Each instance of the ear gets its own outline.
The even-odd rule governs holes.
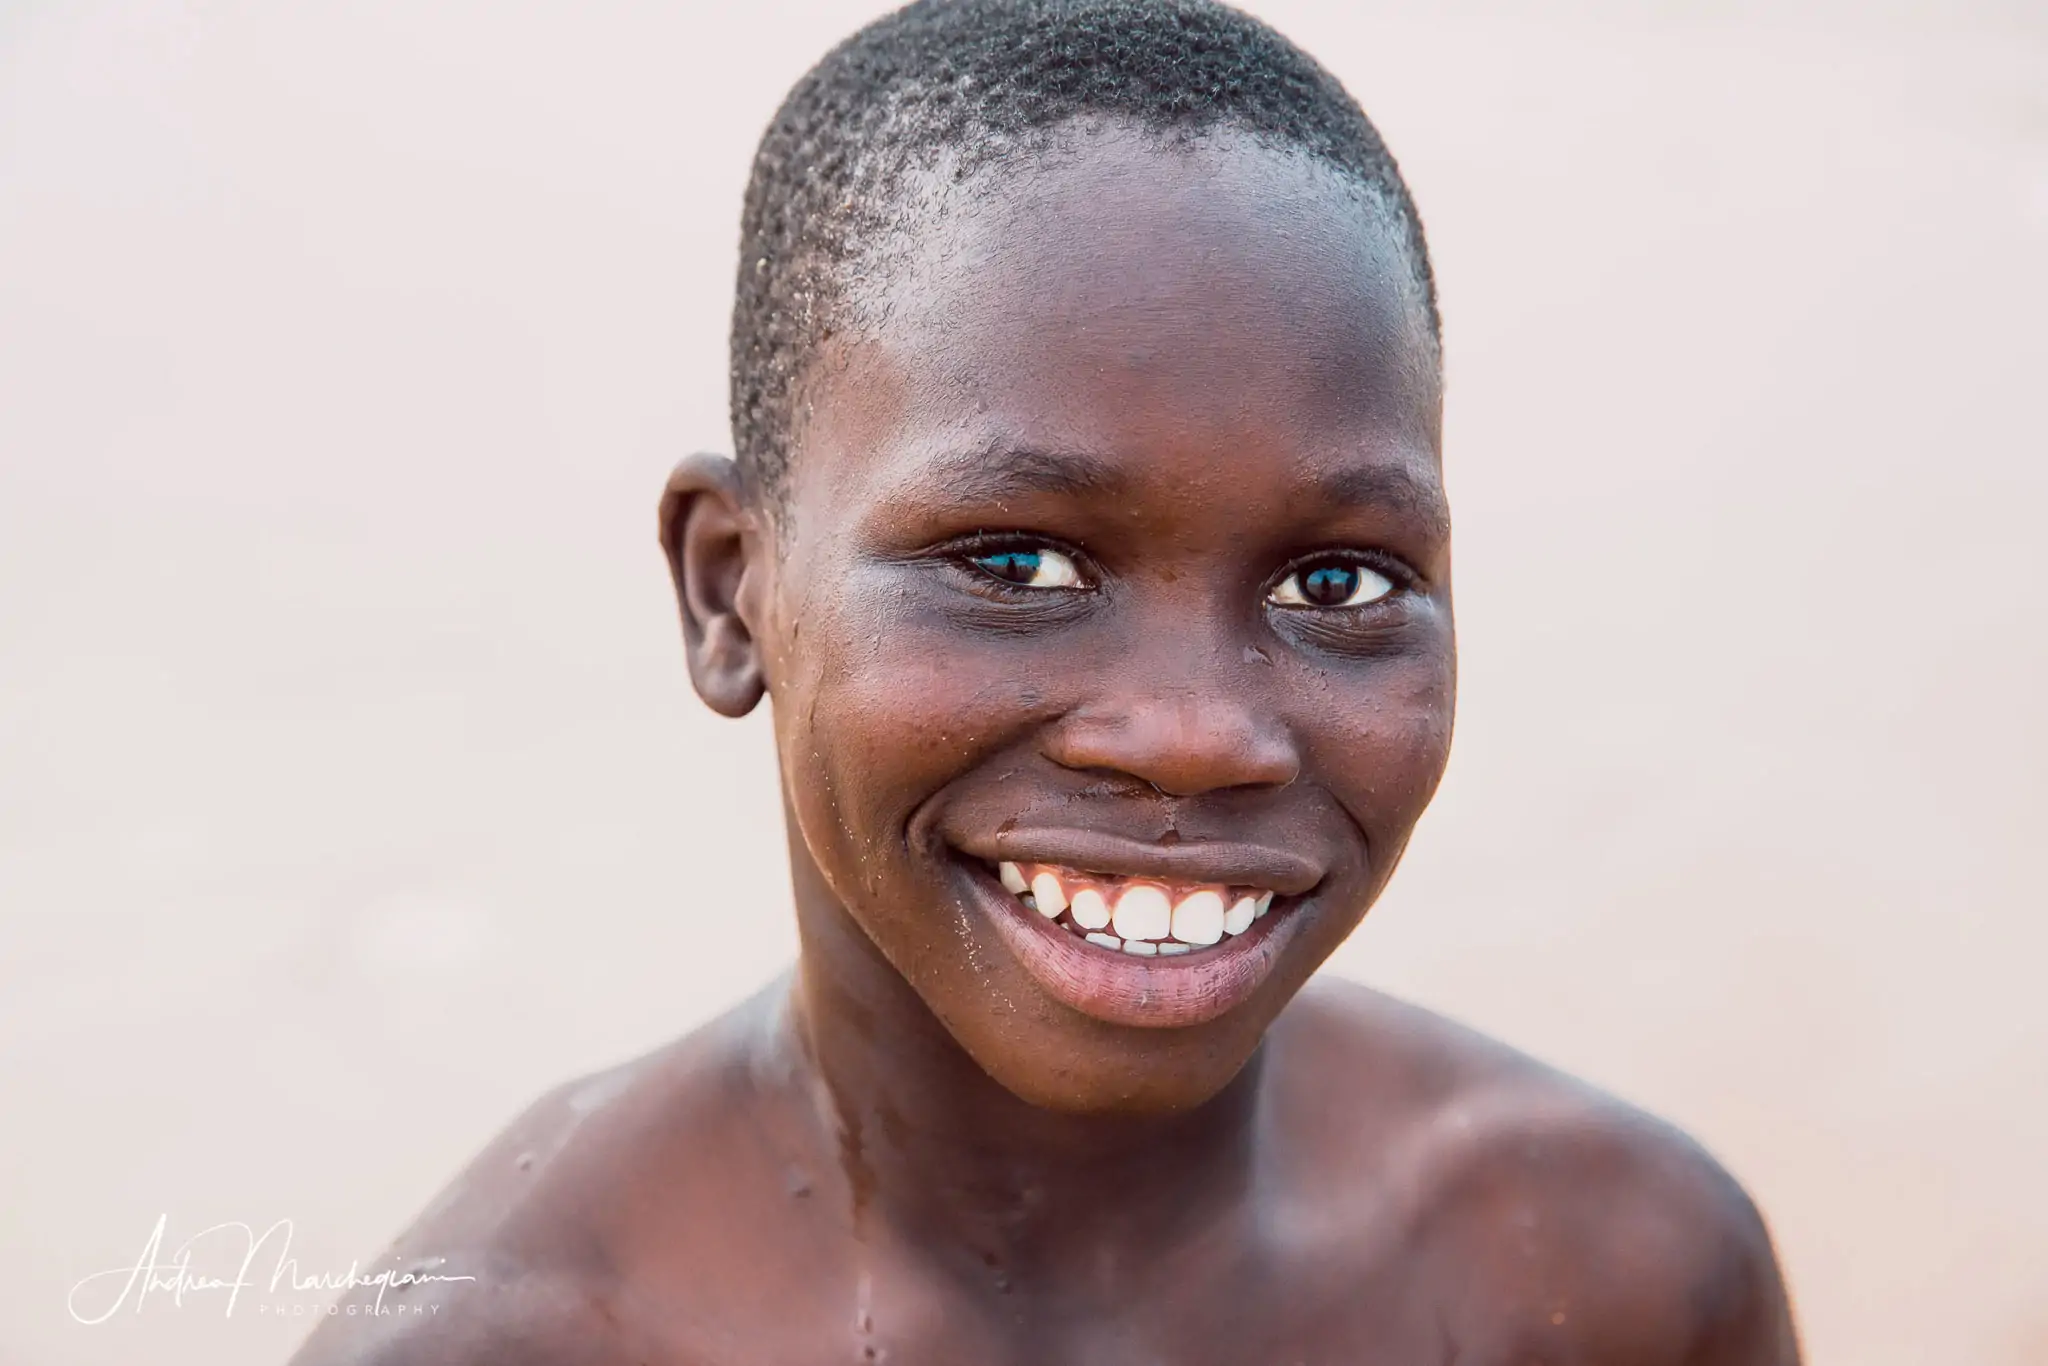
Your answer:
[[[750,513],[735,462],[720,456],[700,453],[686,458],[670,475],[659,508],[660,537],[677,593],[691,679],[703,702],[722,715],[739,718],[752,710],[765,692],[758,640],[742,613],[741,600],[749,572],[760,572],[753,559],[763,552],[757,518]]]

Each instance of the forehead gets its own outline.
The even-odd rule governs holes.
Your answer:
[[[1328,479],[1332,465],[1365,457],[1435,470],[1440,405],[1436,355],[1419,282],[1390,218],[1362,188],[1325,165],[1230,132],[1176,145],[1131,130],[1082,129],[1022,170],[1003,169],[917,195],[911,223],[849,293],[850,326],[821,352],[795,430],[795,483],[842,502],[927,473],[925,464],[975,450],[1106,451],[1127,465],[1166,465],[1171,479],[1225,482],[1259,457],[1293,460],[1310,479]]]

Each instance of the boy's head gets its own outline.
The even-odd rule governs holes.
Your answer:
[[[1372,904],[1438,781],[1449,745],[1453,684],[1447,517],[1438,470],[1440,392],[1435,295],[1419,225],[1392,161],[1341,86],[1281,38],[1238,12],[1188,0],[970,0],[910,6],[845,42],[797,85],[763,141],[747,196],[733,339],[733,421],[740,462],[688,461],[671,482],[663,518],[699,693],[729,715],[772,696],[808,974],[867,1014],[926,1008],[990,1075],[1028,1101],[1081,1111],[1182,1109],[1215,1094],[1244,1063],[1273,1017]]]
[[[1220,128],[1251,134],[1272,147],[1317,159],[1350,183],[1403,249],[1419,321],[1437,336],[1434,288],[1419,219],[1397,168],[1359,106],[1325,70],[1274,31],[1239,11],[1199,0],[1029,0],[924,3],[890,13],[842,43],[796,83],[758,148],[745,200],[731,347],[731,414],[739,465],[765,492],[779,492],[801,416],[804,377],[822,340],[874,316],[873,284],[916,245],[936,215],[981,193],[1057,145],[1054,131],[1076,120],[1123,125],[1182,146]]]

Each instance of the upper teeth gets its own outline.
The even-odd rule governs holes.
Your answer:
[[[1223,899],[1220,893],[1206,889],[1191,893],[1173,908],[1171,921],[1173,938],[1192,944],[1214,944],[1223,937],[1226,921]]]
[[[997,866],[1002,887],[1098,946],[1147,957],[1164,949],[1181,953],[1193,946],[1206,946],[1245,932],[1269,908],[1274,894],[1271,890],[1222,887],[1215,884],[1169,889],[1161,885],[1041,865],[1026,865],[1005,861]]]
[[[1134,940],[1146,941],[1170,938],[1173,909],[1164,891],[1149,885],[1137,885],[1126,890],[1114,905],[1113,926],[1117,934],[1127,941]]]

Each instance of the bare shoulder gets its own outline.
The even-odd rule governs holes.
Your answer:
[[[1335,1162],[1353,1163],[1343,1182],[1375,1202],[1374,1228],[1396,1230],[1371,1251],[1410,1269],[1416,1289],[1444,1306],[1445,1337],[1481,1359],[1540,1359],[1641,1366],[1792,1366],[1799,1358],[1786,1294],[1768,1231],[1751,1197],[1713,1156],[1678,1128],[1451,1020],[1352,983],[1324,982],[1303,996],[1285,1024],[1290,1034],[1281,1091]],[[1340,1073],[1359,1078],[1350,1086],[1328,1084]]]
[[[672,1180],[674,1153],[718,1144],[738,1111],[735,1093],[747,1085],[743,1037],[760,1005],[758,1001],[651,1055],[557,1087],[527,1108],[477,1156],[362,1275],[390,1274],[389,1283],[365,1285],[344,1295],[293,1359],[293,1366],[593,1366],[690,1360],[674,1343],[664,1316],[641,1303],[633,1286],[635,1228],[651,1202],[690,1198],[689,1180]]]

